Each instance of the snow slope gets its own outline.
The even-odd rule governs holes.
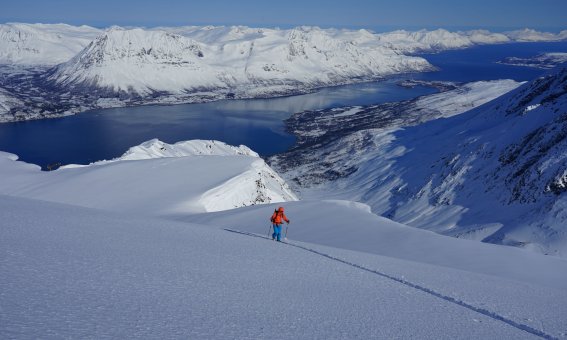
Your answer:
[[[156,140],[152,140],[131,149],[122,157],[116,160],[99,162],[86,166],[67,166],[51,172],[42,172],[38,166],[16,161],[17,156],[0,152],[0,193],[72,204],[88,207],[156,216],[167,214],[172,215],[193,212],[215,211],[255,204],[296,200],[295,196],[284,181],[255,153],[245,147],[232,147],[217,141],[191,141],[170,145]]]
[[[453,236],[527,248],[540,252],[565,256],[567,252],[567,234],[565,228],[565,126],[567,69],[560,68],[497,99],[473,110],[450,118],[434,120],[414,126],[387,125],[382,128],[361,129],[341,123],[349,129],[338,138],[320,142],[314,146],[307,162],[284,174],[284,179],[307,175],[304,185],[310,187],[309,169],[330,166],[327,171],[344,174],[341,179],[302,191],[305,197],[329,197],[366,202],[377,213],[403,223]]]
[[[0,152],[0,316],[0,337],[5,338],[291,338],[411,338],[440,339],[501,337],[519,339],[566,337],[567,260],[518,249],[451,238],[399,224],[373,214],[365,204],[342,201],[297,201],[285,184],[254,152],[244,146],[232,147],[216,141],[187,141],[171,145],[155,139],[132,148],[117,159],[41,173],[36,165],[18,162],[15,155]],[[269,216],[278,205],[284,205],[291,222],[287,234],[291,244],[284,244],[265,239]],[[228,210],[236,206],[283,201],[289,201]],[[260,192],[270,199],[251,202]]]
[[[4,338],[268,338],[282,339],[297,338],[420,338],[424,339],[489,338],[495,337],[520,339],[563,338],[567,332],[564,322],[567,291],[523,282],[379,256],[299,243],[293,246],[199,225],[138,217],[47,202],[0,195],[0,214],[2,235],[0,242],[0,334]],[[546,268],[565,274],[565,269],[546,262]]]
[[[6,24],[0,24],[0,64],[47,65],[54,65],[67,61],[77,54],[97,36],[101,34],[102,30],[87,26],[74,26],[63,24],[39,24],[10,23]]]

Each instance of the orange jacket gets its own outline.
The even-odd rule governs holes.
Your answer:
[[[289,219],[285,216],[284,211],[284,209],[280,207],[277,211],[274,212],[270,220],[272,222],[275,224],[282,224],[284,220],[288,223],[289,223]]]

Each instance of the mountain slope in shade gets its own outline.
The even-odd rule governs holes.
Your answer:
[[[567,256],[567,241],[565,203],[567,157],[565,153],[567,137],[567,69],[560,68],[478,108],[450,118],[433,120],[425,123],[400,129],[401,125],[391,125],[384,128],[361,129],[342,123],[352,131],[334,140],[323,141],[313,147],[312,162],[285,171],[284,177],[289,179],[307,174],[308,164],[327,164],[341,179],[314,186],[307,176],[301,184],[309,189],[302,190],[305,197],[331,197],[361,201],[369,204],[375,212],[403,223],[448,235],[528,248],[540,252]],[[271,163],[278,169],[277,160]],[[353,148],[361,152],[347,152]]]

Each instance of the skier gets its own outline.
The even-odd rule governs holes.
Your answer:
[[[283,221],[285,221],[288,225],[291,221],[285,216],[283,207],[280,207],[276,210],[275,210],[270,220],[273,224],[273,229],[274,231],[272,235],[272,239],[281,242],[281,232]]]

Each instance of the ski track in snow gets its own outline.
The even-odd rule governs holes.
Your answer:
[[[559,340],[559,339],[527,325],[519,323],[489,310],[474,306],[468,303],[443,294],[429,288],[413,283],[402,278],[395,277],[385,273],[365,267],[361,265],[338,258],[311,248],[288,242],[281,242],[286,245],[298,248],[315,254],[347,265],[385,278],[399,283],[409,287],[426,293],[446,301],[468,309],[498,321],[503,322],[513,327],[544,339],[553,340]],[[233,233],[269,240],[269,238],[257,234],[226,228],[223,230]]]

